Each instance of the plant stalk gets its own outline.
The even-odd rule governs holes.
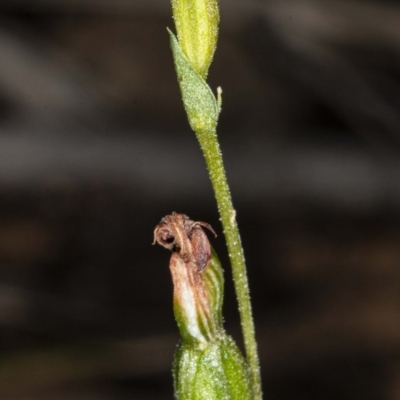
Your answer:
[[[261,400],[262,396],[261,379],[259,361],[250,297],[248,281],[243,249],[236,220],[236,212],[233,206],[232,200],[217,136],[216,130],[205,130],[195,132],[205,159],[214,191],[228,249],[229,256],[231,264],[235,290],[238,302],[246,356],[250,369],[253,386],[255,400]]]

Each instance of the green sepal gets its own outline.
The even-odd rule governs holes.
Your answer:
[[[222,267],[218,256],[213,247],[211,247],[211,260],[208,266],[201,272],[203,279],[203,281],[207,289],[210,301],[210,306],[213,322],[214,320],[215,330],[219,332],[219,331],[223,330],[223,322],[222,311],[224,292],[224,272]]]
[[[212,342],[204,349],[190,345],[184,341],[180,344],[175,356],[173,372],[174,376],[175,392],[175,396],[176,400],[251,400],[253,396],[248,366],[233,340],[224,333],[220,338]]]
[[[174,62],[185,110],[191,127],[195,132],[204,131],[214,132],[217,125],[220,108],[214,95],[207,83],[191,64],[189,60],[183,52],[174,34],[168,29],[170,36],[170,43],[173,54]]]

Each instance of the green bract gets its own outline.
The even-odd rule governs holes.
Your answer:
[[[188,58],[183,52],[176,38],[169,29],[171,47],[173,52],[174,61],[184,105],[191,127],[195,132],[202,131],[214,131],[217,124],[220,108],[216,100],[214,95],[208,85],[200,74],[195,69]]]
[[[183,51],[190,61],[194,69],[204,78],[206,78],[210,64],[211,64],[216,47],[218,36],[219,14],[218,0],[172,0],[172,5],[175,24],[177,31],[179,42]]]
[[[179,400],[248,400],[252,399],[251,385],[248,368],[241,354],[236,345],[230,337],[225,335],[214,342],[209,343],[207,347],[203,350],[190,346],[184,342],[180,344],[175,356],[174,365],[175,399]]]

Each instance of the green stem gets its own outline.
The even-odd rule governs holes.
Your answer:
[[[236,220],[236,212],[233,207],[231,196],[216,131],[208,131],[197,131],[196,135],[205,158],[215,195],[227,244],[232,270],[235,289],[238,301],[242,329],[243,333],[246,356],[251,372],[254,391],[254,400],[262,400],[261,379],[254,324],[253,320],[248,281],[243,250]]]

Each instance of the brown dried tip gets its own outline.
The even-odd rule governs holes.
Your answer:
[[[212,232],[216,238],[216,234],[210,225],[204,222],[190,220],[188,216],[172,212],[172,214],[164,217],[156,227],[154,231],[154,240],[153,244],[157,243],[166,248],[176,253],[182,258],[185,263],[193,262],[197,265],[199,273],[208,265],[211,259],[211,247],[207,237],[202,227],[206,228]]]

